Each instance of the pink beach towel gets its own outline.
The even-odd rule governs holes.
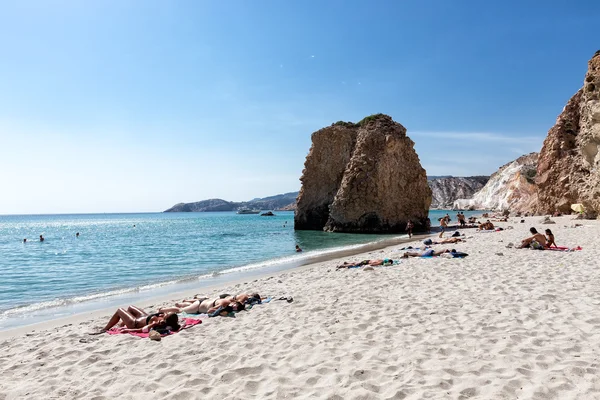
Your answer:
[[[184,329],[186,329],[199,324],[203,321],[199,319],[187,318],[183,318],[184,324],[179,331],[172,331],[169,333],[161,335],[163,337],[177,333]],[[142,338],[148,338],[150,333],[146,332],[145,333],[139,332],[124,332],[120,331],[124,328],[112,328],[106,332],[111,335],[122,334],[128,334]]]
[[[583,250],[582,249],[580,246],[578,246],[573,248],[563,247],[555,247],[545,248],[545,250],[560,251],[567,252]]]

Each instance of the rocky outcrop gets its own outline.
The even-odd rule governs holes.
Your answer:
[[[537,189],[535,183],[538,153],[530,153],[502,166],[498,171],[491,175],[486,185],[482,188],[469,199],[461,199],[454,201],[453,209],[501,210],[509,210],[512,212],[529,212],[535,208],[537,200]]]
[[[538,200],[538,213],[552,213],[556,211],[569,214],[571,204],[582,203],[591,216],[597,215],[600,211],[600,54],[599,50],[589,62],[583,86],[569,101],[557,119],[556,123],[549,131],[542,148],[537,170]]]
[[[406,224],[409,219],[415,223],[415,231],[423,229],[431,201],[431,191],[428,185],[425,171],[421,166],[412,141],[406,134],[406,129],[386,115],[380,114],[366,118],[357,124],[340,122],[312,134],[312,146],[306,160],[301,180],[302,186],[298,197],[295,218],[295,230],[323,230],[345,232],[404,232]]]
[[[253,209],[269,210],[288,209],[294,210],[295,202],[298,192],[288,192],[290,193],[281,194],[264,198],[257,198],[244,202],[232,202],[221,199],[212,199],[189,203],[178,203],[164,212],[199,212],[222,211],[234,211],[241,207]]]
[[[454,201],[458,199],[466,199],[470,198],[488,182],[490,176],[474,176],[472,177],[441,177],[429,178],[428,183],[432,191],[432,199],[431,208],[447,209],[452,208]]]

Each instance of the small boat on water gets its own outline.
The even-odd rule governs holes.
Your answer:
[[[260,212],[260,210],[251,209],[245,208],[240,208],[239,210],[238,208],[237,214],[259,214]]]
[[[260,216],[275,216],[275,214],[273,212],[269,211],[268,212],[262,213],[261,212]]]

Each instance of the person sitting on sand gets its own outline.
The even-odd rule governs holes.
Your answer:
[[[393,265],[394,260],[390,259],[377,259],[373,260],[366,260],[358,262],[345,262],[342,264],[336,267],[336,269],[349,268],[363,266],[374,266],[389,265]]]
[[[232,312],[233,311],[241,311],[245,309],[245,307],[243,303],[239,301],[231,300],[227,298],[219,298],[212,300],[206,297],[204,298],[193,299],[193,301],[184,301],[180,303],[176,303],[175,307],[163,308],[159,309],[159,311],[167,313],[168,312],[180,313],[185,312],[189,314],[211,314],[219,310],[221,310],[219,314]]]
[[[530,231],[533,236],[523,239],[520,246],[517,248],[538,248],[539,245],[542,248],[546,246],[546,237],[538,232],[534,227],[530,227]]]
[[[148,332],[154,328],[166,328],[167,326],[176,331],[180,329],[177,315],[171,312],[160,312],[153,314],[147,314],[144,310],[132,305],[125,309],[120,307],[111,318],[104,328],[99,333],[103,333],[120,323],[127,327],[121,331],[124,332]]]
[[[546,229],[545,232],[547,241],[545,247],[549,248],[553,246],[556,247],[558,247],[555,242],[555,239],[553,234],[551,230],[550,229]]]
[[[420,252],[407,252],[402,255],[402,258],[417,257],[427,257],[438,256],[444,253],[447,253],[451,251],[447,249],[440,250],[428,249],[427,250]]]
[[[479,225],[479,230],[494,230],[494,226],[492,222],[489,221],[491,220],[488,220],[482,224]]]

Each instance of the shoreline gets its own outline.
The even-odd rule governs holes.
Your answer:
[[[141,296],[138,292],[130,292],[123,294],[119,294],[79,303],[46,308],[38,311],[65,311],[69,315],[38,317],[38,321],[0,329],[0,340],[36,330],[43,330],[52,329],[68,323],[76,323],[105,314],[114,312],[115,309],[133,302],[143,308],[150,307],[156,303],[174,301],[178,298],[191,297],[199,291],[206,292],[216,291],[226,286],[239,285],[246,281],[274,277],[289,271],[295,271],[347,257],[351,257],[379,250],[383,250],[401,244],[424,239],[436,234],[433,228],[431,234],[413,234],[413,238],[403,236],[357,245],[321,254],[317,254],[298,261],[287,262],[277,265],[208,276],[187,282],[178,282],[149,290]],[[68,312],[69,308],[80,308],[80,311]]]

